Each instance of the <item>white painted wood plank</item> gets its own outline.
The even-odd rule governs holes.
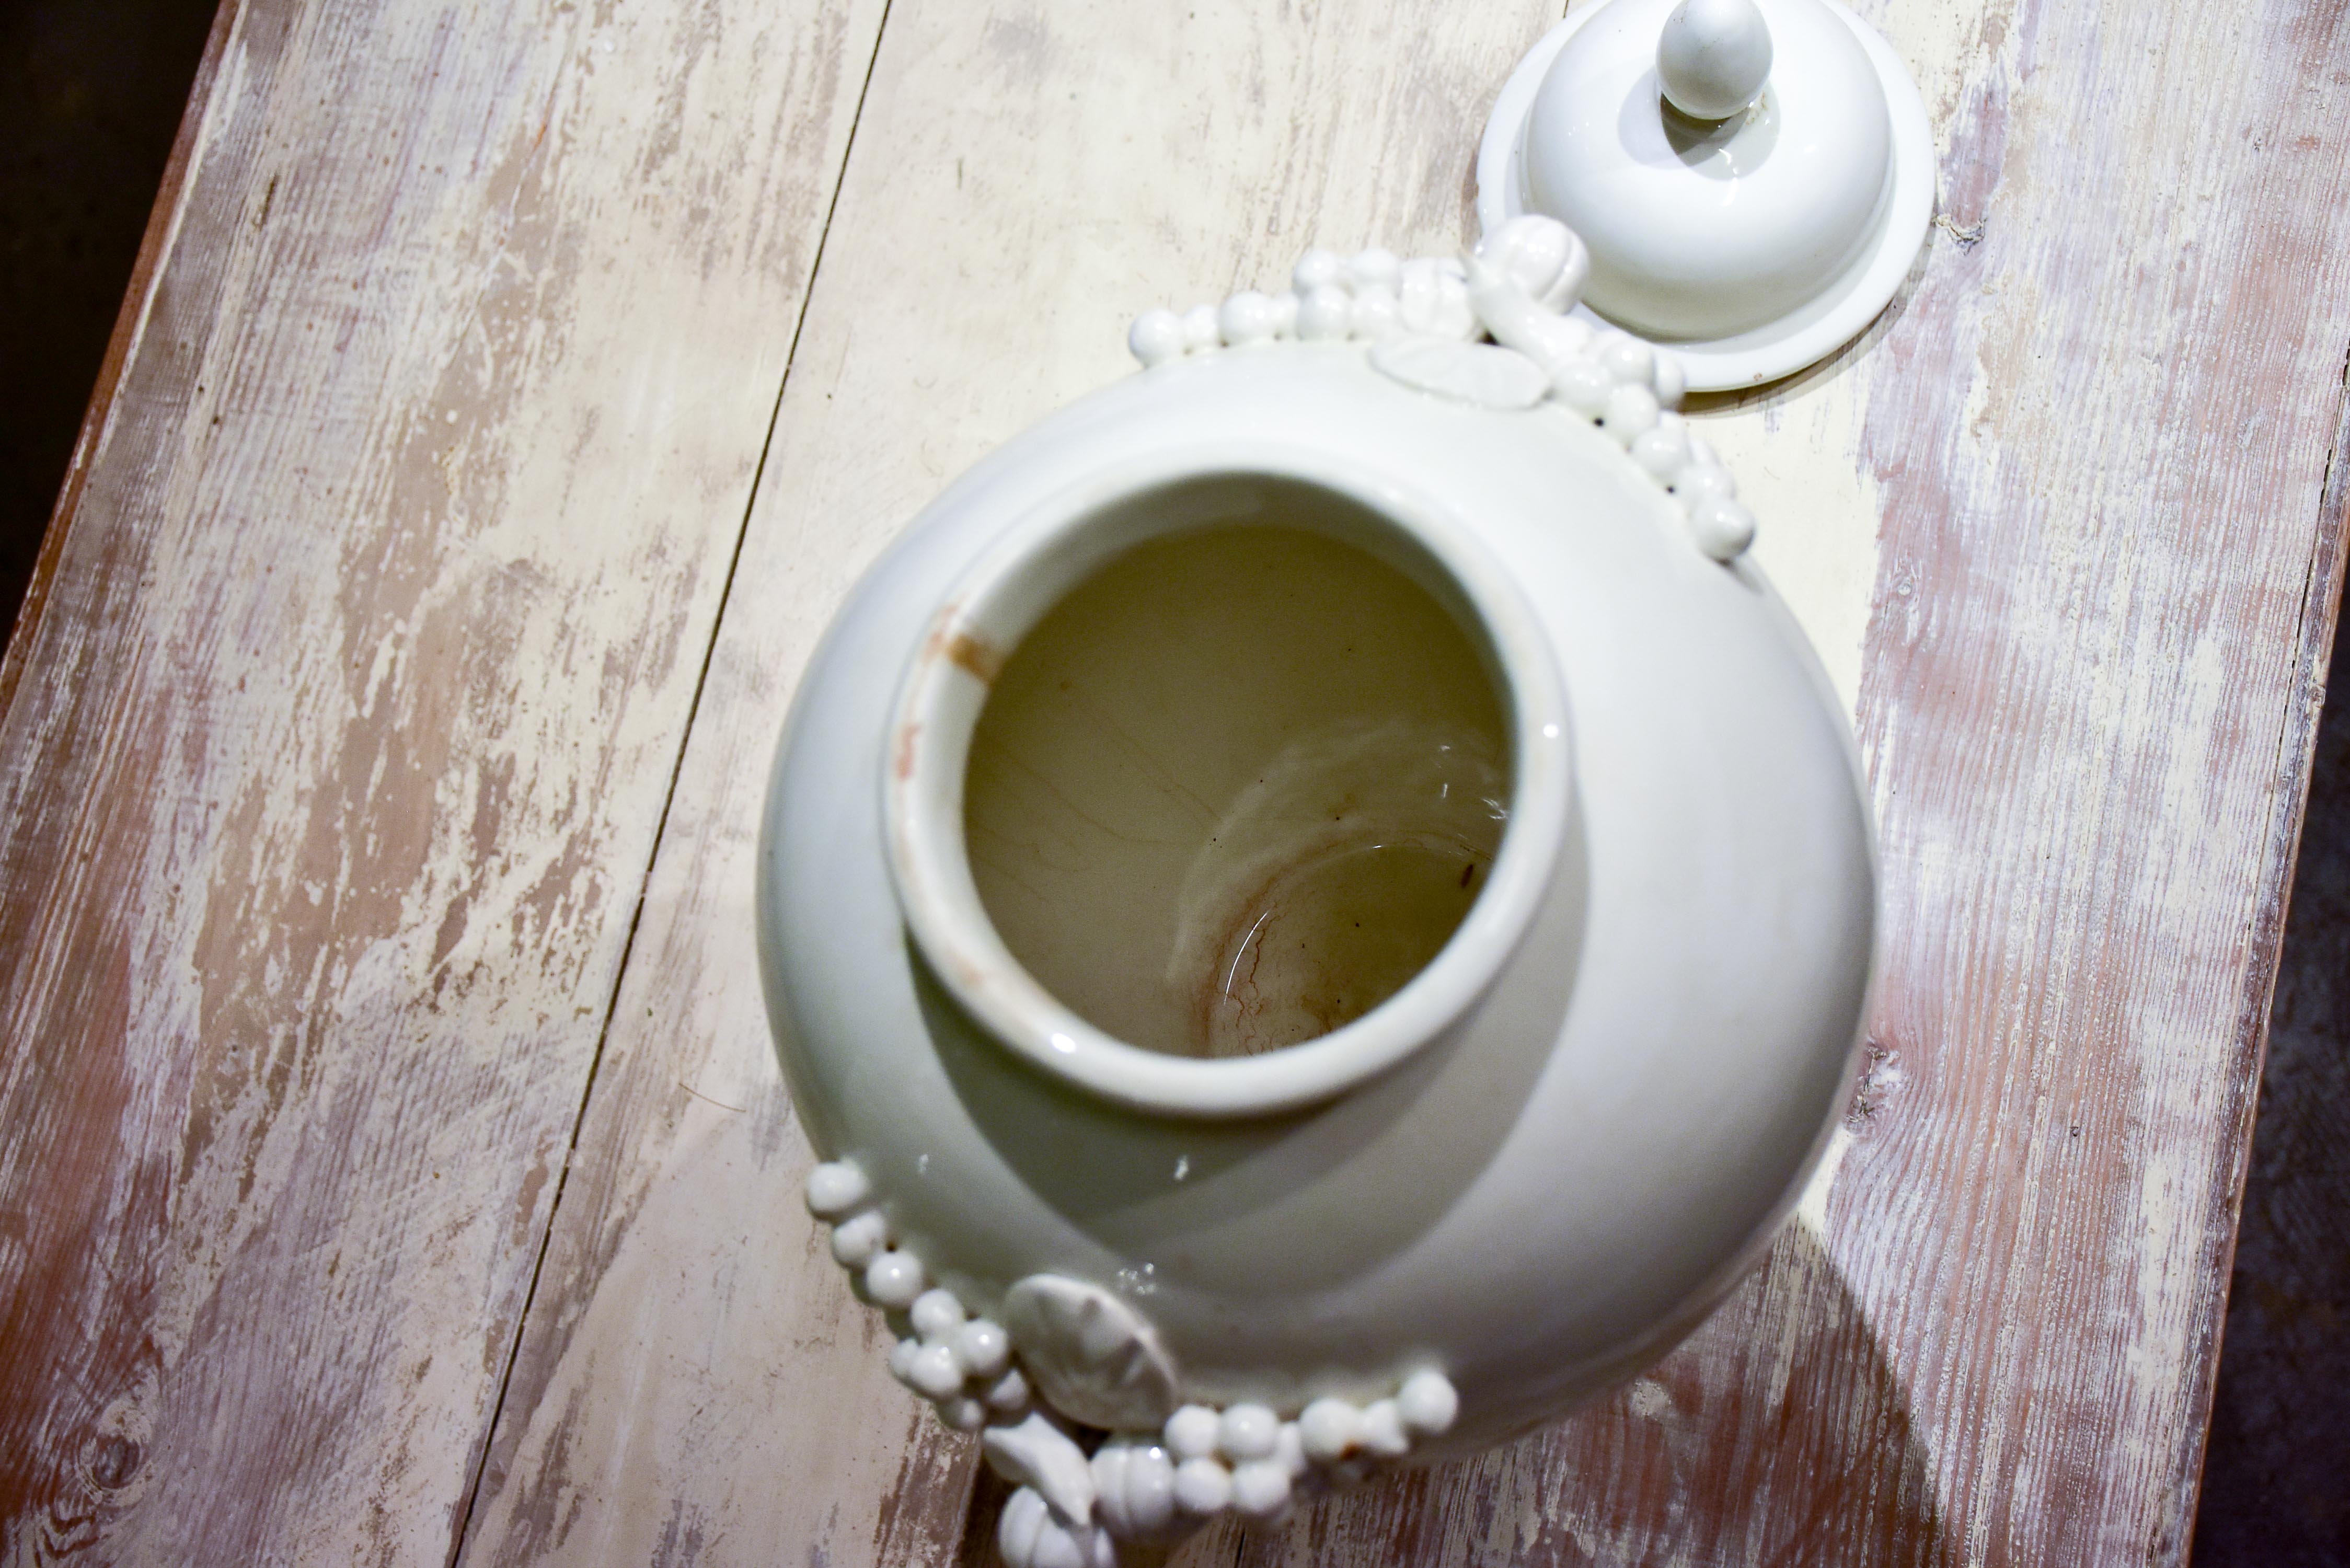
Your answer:
[[[12,645],[0,742],[0,1560],[445,1563],[452,1552],[650,859],[880,11],[878,4],[585,11],[571,5],[255,3],[226,13],[99,424],[79,457],[36,598]]]

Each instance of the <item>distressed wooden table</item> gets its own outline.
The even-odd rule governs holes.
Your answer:
[[[1050,407],[1120,372],[1128,316],[1280,275],[1307,243],[1445,252],[1464,239],[1470,157],[1487,102],[1555,3],[718,0],[660,7],[229,0],[214,38],[0,692],[0,1562],[937,1564],[985,1561],[997,1487],[901,1392],[796,1201],[807,1154],[768,1052],[750,951],[754,808],[795,673],[846,584],[947,476]],[[1651,1378],[1516,1448],[1319,1506],[1275,1534],[1210,1533],[1180,1563],[2167,1564],[2186,1556],[2270,985],[2337,590],[2350,265],[2349,35],[2338,8],[2257,0],[2220,16],[2124,0],[1863,0],[1919,78],[1939,140],[1940,217],[1899,298],[1857,345],[1792,382],[1700,410],[1763,518],[1762,554],[1853,703],[1882,822],[1889,923],[1869,1072],[1832,1167],[1756,1279]]]

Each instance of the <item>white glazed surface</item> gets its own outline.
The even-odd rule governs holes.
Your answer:
[[[999,1314],[1011,1283],[1044,1272],[1102,1284],[1148,1318],[1189,1400],[1218,1407],[1255,1400],[1288,1417],[1323,1395],[1375,1404],[1417,1369],[1441,1368],[1460,1395],[1459,1421],[1429,1452],[1477,1447],[1543,1421],[1628,1371],[1694,1325],[1753,1260],[1799,1189],[1847,1092],[1868,972],[1874,892],[1868,824],[1846,728],[1808,649],[1752,563],[1718,564],[1692,547],[1684,514],[1618,445],[1559,402],[1502,412],[1416,391],[1372,369],[1363,342],[1281,342],[1177,358],[1085,400],[998,452],[949,488],[857,589],[809,668],[786,730],[764,826],[760,885],[763,967],[782,1060],[815,1144],[868,1175],[896,1244],[975,1314]],[[1455,523],[1523,591],[1547,632],[1566,694],[1575,753],[1568,828],[1533,928],[1479,1003],[1394,1070],[1314,1108],[1252,1120],[1176,1119],[1121,1107],[1036,1070],[978,1028],[915,959],[882,843],[886,729],[908,665],[951,587],[1020,518],[1104,471],[1156,467],[1168,472],[1247,469],[1322,477]]]
[[[1923,104],[1906,68],[1879,35],[1833,0],[1754,0],[1773,33],[1771,75],[1754,108],[1709,129],[1680,122],[1677,148],[1658,102],[1657,47],[1673,0],[1604,0],[1575,10],[1526,54],[1498,96],[1479,151],[1477,212],[1487,231],[1519,213],[1545,212],[1574,225],[1592,245],[1595,275],[1583,311],[1674,344],[1694,391],[1761,385],[1822,358],[1865,328],[1898,290],[1931,222],[1935,151]]]

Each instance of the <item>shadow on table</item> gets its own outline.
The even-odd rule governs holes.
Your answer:
[[[1392,1478],[1302,1511],[1279,1532],[1243,1531],[1228,1522],[1192,1538],[1172,1555],[1173,1568],[1373,1563],[1444,1564],[1444,1568],[1558,1568],[1674,1562],[1871,1564],[1871,1568],[1927,1568],[1949,1558],[1923,1452],[1900,1389],[1863,1313],[1811,1232],[1791,1225],[1764,1266],[1706,1326],[1649,1376],[1571,1420],[1483,1456]],[[967,1568],[993,1568],[994,1526],[1006,1488],[988,1478],[974,1490],[961,1562]]]
[[[1862,1310],[1811,1231],[1791,1224],[1762,1267],[1690,1341],[1646,1377],[1572,1419],[1487,1456],[1398,1477],[1357,1497],[1314,1510],[1278,1536],[1251,1538],[1237,1552],[1240,1564],[1406,1563],[1499,1568],[1662,1563],[1868,1563],[1874,1568],[1921,1568],[1944,1562],[1946,1545],[1925,1460],[1903,1393]],[[1185,1553],[1184,1563],[1236,1560]]]

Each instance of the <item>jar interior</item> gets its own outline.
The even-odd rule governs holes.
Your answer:
[[[1508,711],[1482,632],[1437,596],[1451,580],[1393,524],[1347,498],[1305,484],[1263,481],[1203,522],[1191,497],[1181,531],[1148,538],[1099,566],[1050,607],[1006,658],[977,719],[964,774],[963,823],[969,864],[983,907],[1010,953],[1067,1007],[1118,1040],[1160,1053],[1216,1058],[1263,1054],[1324,1035],[1378,1006],[1435,959],[1482,893],[1507,820],[1511,788]]]

